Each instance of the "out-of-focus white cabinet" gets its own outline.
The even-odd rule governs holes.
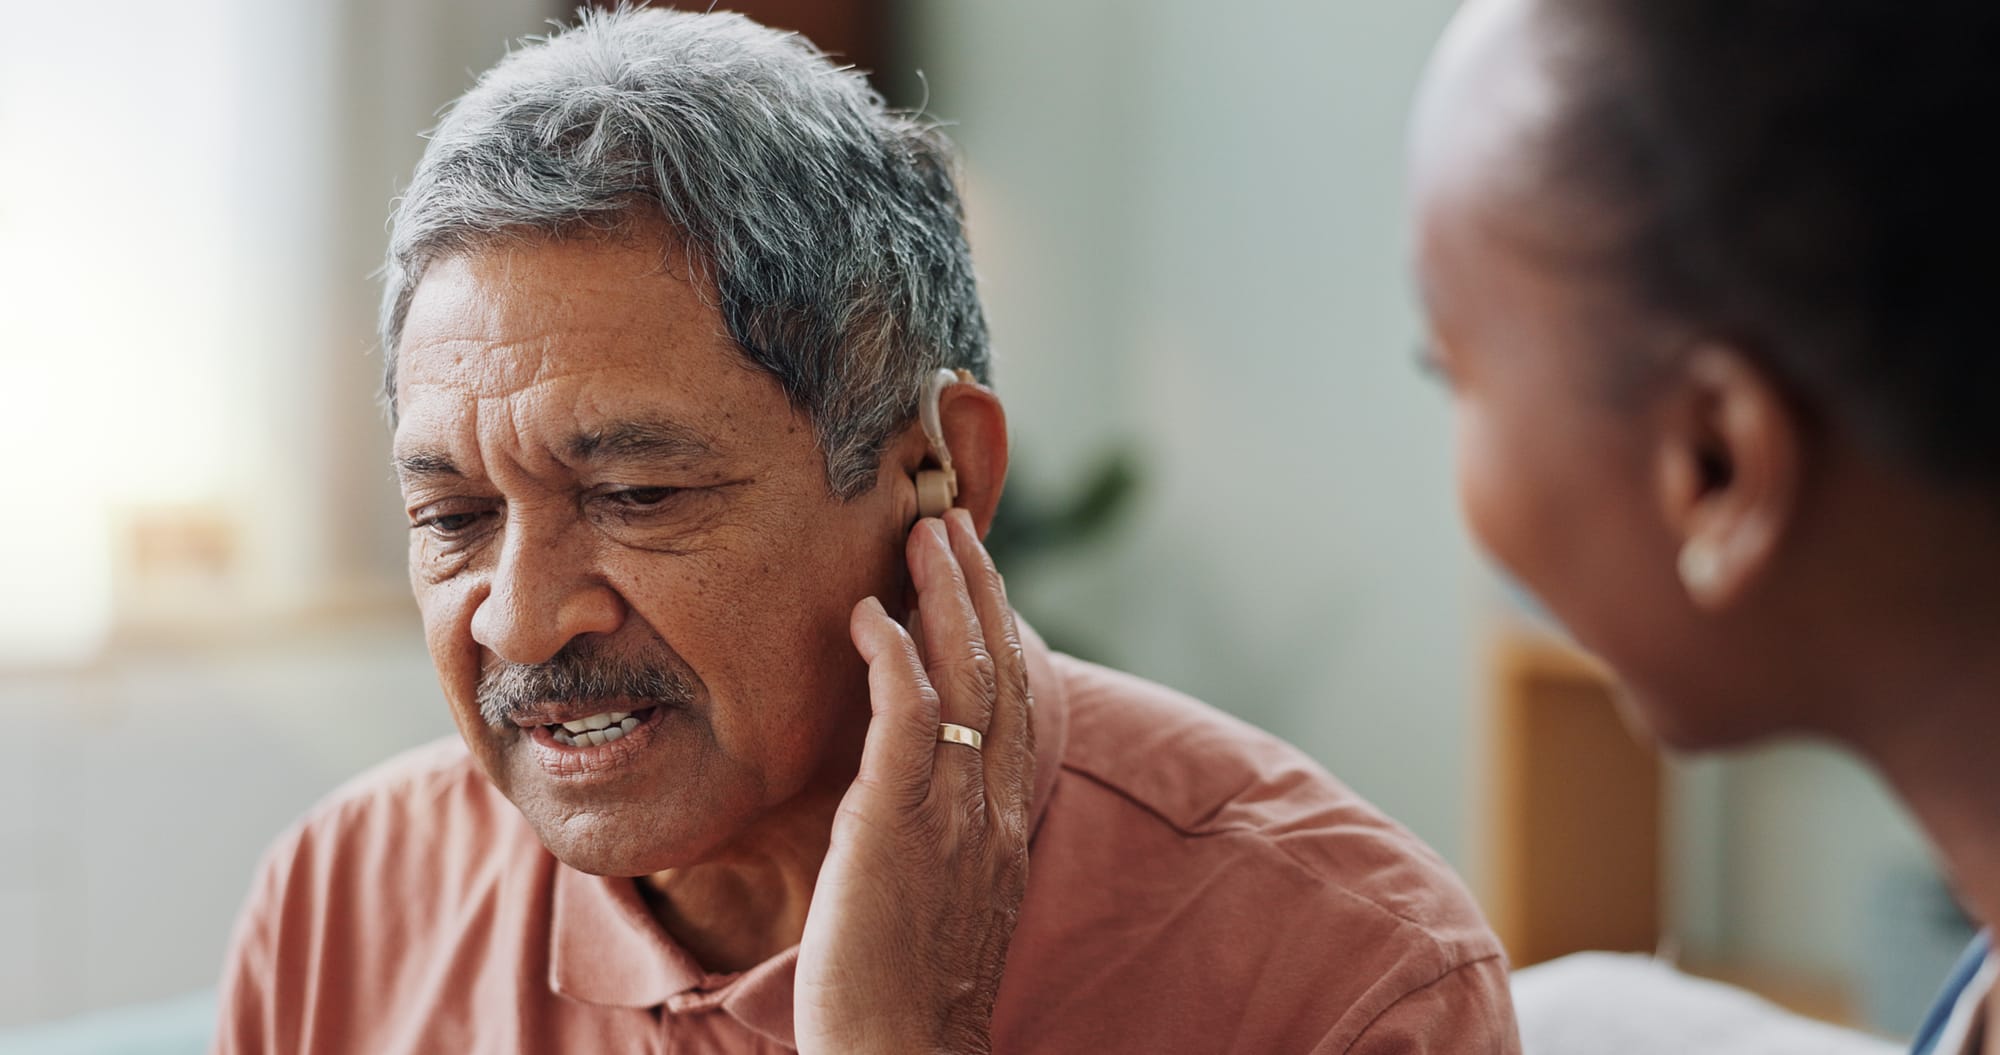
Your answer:
[[[259,856],[275,835],[327,791],[366,767],[405,748],[452,732],[415,619],[401,617],[283,634],[227,646],[127,651],[80,670],[0,674],[0,724],[10,741],[0,783],[0,1027],[173,995],[214,985],[233,918]]]

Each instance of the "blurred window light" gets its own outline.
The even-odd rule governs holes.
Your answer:
[[[230,440],[245,400],[233,388],[241,334],[231,310],[243,298],[241,216],[231,203],[242,183],[248,112],[244,72],[249,54],[235,0],[66,4],[0,2],[13,44],[0,68],[0,137],[9,159],[0,169],[0,333],[6,370],[0,389],[0,448],[9,455],[0,546],[0,664],[62,662],[88,655],[102,644],[114,618],[115,517],[135,509],[218,505],[232,473]]]

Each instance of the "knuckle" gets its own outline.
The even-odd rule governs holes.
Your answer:
[[[977,810],[965,809],[963,822],[960,828],[961,837],[958,843],[959,855],[956,863],[962,868],[966,868],[967,863],[979,861],[987,855],[990,842],[983,817],[977,816]],[[967,867],[967,871],[977,870]]]
[[[1018,810],[1003,810],[996,819],[995,828],[995,844],[1002,852],[1011,856],[1017,853],[1024,855],[1028,839],[1025,819]]]
[[[890,739],[893,761],[888,764],[897,772],[914,774],[913,779],[922,779],[930,768],[924,763],[934,748],[937,730],[936,722],[926,719],[921,713],[902,716]]]
[[[1002,644],[1004,663],[1000,664],[1006,672],[1009,685],[1023,693],[1028,692],[1029,678],[1025,650],[1021,644],[1010,635]]]
[[[940,697],[935,688],[925,682],[914,694],[915,705],[903,708],[896,712],[908,722],[911,728],[928,728],[937,715],[940,705]]]
[[[997,890],[1007,901],[1018,901],[1021,892],[1025,890],[1028,877],[1029,857],[1024,847],[1007,850],[999,856],[995,873]]]
[[[916,695],[919,706],[910,718],[914,724],[927,726],[939,712],[941,707],[941,697],[934,684],[928,678],[919,680]]]
[[[984,845],[987,826],[986,811],[982,796],[969,790],[955,796],[956,805],[955,820],[964,839],[970,844],[976,847]]]
[[[978,699],[989,700],[996,694],[998,682],[996,667],[992,658],[983,646],[974,645],[960,667],[958,681],[963,690]]]

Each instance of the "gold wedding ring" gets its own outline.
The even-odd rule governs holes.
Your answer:
[[[983,748],[983,734],[976,730],[965,726],[947,722],[940,723],[937,736],[938,741],[965,745],[977,751]]]

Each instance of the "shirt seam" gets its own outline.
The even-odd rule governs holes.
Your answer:
[[[468,775],[462,758],[445,758],[397,773],[364,773],[330,791],[311,807],[294,825],[300,830],[345,831],[349,825],[373,817],[382,811],[421,807],[458,788]],[[414,748],[411,752],[432,749],[433,743]],[[382,765],[408,760],[394,757]]]
[[[1248,836],[1261,846],[1266,847],[1307,879],[1328,892],[1368,907],[1390,917],[1422,934],[1446,964],[1445,974],[1481,960],[1505,955],[1499,949],[1480,948],[1474,960],[1461,960],[1448,950],[1460,944],[1445,941],[1426,924],[1380,902],[1334,883],[1298,857],[1287,847],[1265,834],[1262,829],[1249,825],[1221,826],[1198,830],[1183,825],[1126,789],[1088,770],[1065,761],[1061,769],[1104,789],[1152,817],[1179,835],[1191,839],[1218,836]]]
[[[1439,985],[1457,975],[1486,963],[1503,961],[1503,954],[1496,953],[1476,958],[1446,969],[1424,984],[1404,991],[1375,1014],[1342,1050],[1351,1051],[1368,1038],[1368,1034],[1391,1012],[1407,1000]]]

